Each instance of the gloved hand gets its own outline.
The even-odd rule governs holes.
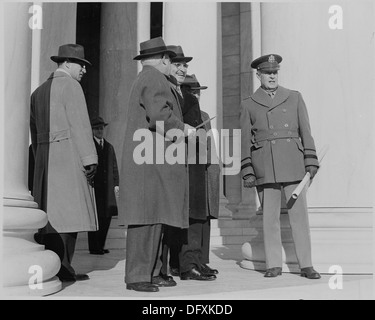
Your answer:
[[[86,177],[88,182],[92,187],[94,186],[94,182],[93,180],[97,170],[97,164],[92,164],[84,167],[86,171],[85,172]]]
[[[255,186],[256,178],[254,175],[250,175],[245,181],[244,179],[244,187],[246,188],[250,188]]]
[[[306,172],[309,172],[310,174],[310,179],[312,180],[316,174],[318,170],[318,167],[314,166],[308,166],[305,168]]]

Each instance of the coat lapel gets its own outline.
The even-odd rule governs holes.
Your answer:
[[[274,108],[286,101],[288,99],[290,92],[291,91],[283,87],[279,86],[279,87],[276,92],[275,96],[272,100],[272,103],[271,108]]]
[[[272,99],[263,89],[259,88],[257,90],[252,97],[253,100],[259,104],[260,104],[271,109],[275,108],[276,107],[285,101],[289,96],[290,92],[291,91],[281,86],[279,86],[276,92],[276,96]]]
[[[251,98],[257,103],[269,108],[270,107],[272,106],[272,100],[264,90],[259,87],[256,91]]]

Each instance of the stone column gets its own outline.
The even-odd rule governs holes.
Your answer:
[[[221,53],[221,41],[220,4],[216,3],[182,3],[166,2],[164,5],[164,25],[163,36],[164,40],[167,45],[181,45],[186,56],[192,56],[193,60],[189,64],[188,74],[195,74],[201,85],[205,85],[209,88],[201,92],[201,96],[200,105],[202,110],[208,113],[210,117],[217,117],[211,121],[212,128],[217,129],[219,133],[223,126],[222,89],[222,68]],[[223,193],[223,177],[221,183],[220,216],[225,217],[230,217],[231,213],[226,207],[227,201]],[[221,143],[218,138],[216,142],[218,152],[220,151]]]
[[[283,57],[279,78],[280,85],[301,92],[308,109],[311,127],[318,153],[325,145],[329,145],[329,150],[313,183],[308,191],[308,200],[314,265],[320,272],[330,272],[330,267],[334,265],[341,266],[343,273],[373,273],[372,255],[373,251],[372,217],[373,194],[369,172],[374,164],[371,149],[373,145],[372,118],[374,99],[373,93],[374,83],[373,73],[374,67],[374,4],[367,2],[352,3],[346,2],[336,6],[326,3],[261,3],[261,40],[262,54],[277,53]],[[296,262],[292,248],[293,242],[290,236],[287,216],[282,214],[282,226],[284,230],[285,267]],[[262,261],[254,256],[249,249],[251,241],[244,246],[245,265],[253,269],[255,261]],[[368,70],[362,73],[360,82],[358,78],[359,70]]]
[[[21,3],[11,4],[4,4],[4,23],[6,30],[4,37],[5,49],[5,64],[4,81],[5,85],[4,122],[4,183],[3,206],[3,279],[4,293],[8,295],[28,296],[33,295],[40,296],[54,293],[61,289],[61,283],[55,276],[60,268],[60,261],[57,255],[51,251],[45,251],[43,246],[36,243],[33,238],[34,233],[47,224],[47,215],[42,211],[37,209],[37,205],[33,200],[27,187],[29,111],[31,78],[31,67],[32,33],[28,23],[30,18],[29,11],[32,3]]]
[[[114,147],[120,172],[123,144],[123,139],[125,132],[125,125],[127,113],[129,95],[132,84],[137,74],[137,62],[133,60],[139,50],[137,19],[139,19],[139,24],[149,20],[149,16],[140,18],[137,9],[139,4],[142,8],[141,12],[147,11],[141,3],[120,3],[102,3],[101,10],[100,58],[100,74],[99,113],[108,124],[105,130],[105,137]],[[120,215],[119,220],[123,219]]]

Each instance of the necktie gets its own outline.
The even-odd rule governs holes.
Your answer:
[[[100,142],[100,146],[102,150],[103,148],[103,140],[101,138]]]

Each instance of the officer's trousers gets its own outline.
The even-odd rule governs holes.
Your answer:
[[[280,224],[281,198],[282,187],[283,187],[287,201],[289,200],[294,190],[297,186],[298,182],[293,183],[285,183],[265,184],[257,187],[258,193],[263,210],[263,226],[266,262],[267,269],[275,267],[282,267],[282,246]],[[290,224],[297,258],[300,268],[312,267],[311,248],[311,243],[310,232],[307,208],[306,192],[304,189],[292,207],[288,211]]]

